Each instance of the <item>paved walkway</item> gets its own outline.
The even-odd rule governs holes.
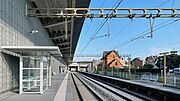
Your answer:
[[[69,73],[67,73],[63,81],[62,82],[61,86],[59,88],[58,92],[57,92],[55,97],[54,100],[55,101],[79,101],[78,95],[76,91],[75,92],[75,88],[71,75],[70,71]]]
[[[7,92],[7,93],[0,94],[0,101],[53,101],[59,88],[62,83],[62,80],[63,82],[65,75],[66,77],[66,73],[60,73],[62,74],[58,74],[54,76],[52,76],[52,85],[46,92],[45,91],[43,95],[39,94],[19,94],[11,92]],[[58,100],[61,101],[63,100]]]
[[[11,92],[10,91],[6,93],[0,94],[0,101],[79,101],[77,93],[75,90],[75,89],[70,73],[62,73],[58,74],[54,76],[52,76],[52,86],[48,88],[48,89],[43,95],[39,94],[19,94]]]
[[[66,96],[66,92],[68,79],[68,74],[70,73],[67,73],[63,81],[62,82],[62,83],[57,92],[53,101],[65,101]]]

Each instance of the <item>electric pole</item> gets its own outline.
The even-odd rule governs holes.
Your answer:
[[[168,52],[163,52],[165,53],[160,53],[160,55],[164,55],[164,73],[163,78],[164,82],[164,86],[166,86],[166,54],[170,53]]]

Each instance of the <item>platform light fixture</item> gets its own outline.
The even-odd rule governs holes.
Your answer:
[[[33,34],[39,33],[38,32],[38,30],[33,30],[28,33]]]

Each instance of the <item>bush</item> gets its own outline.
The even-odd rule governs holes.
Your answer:
[[[97,71],[102,71],[102,67],[100,65],[97,69]]]
[[[153,69],[154,66],[151,64],[144,64],[143,68],[146,69]]]

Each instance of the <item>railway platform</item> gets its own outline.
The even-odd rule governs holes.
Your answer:
[[[52,86],[43,94],[20,94],[13,92],[9,92],[11,91],[1,94],[0,95],[0,101],[80,101],[83,99],[79,97],[79,95],[84,96],[85,96],[87,100],[91,95],[92,98],[92,95],[94,96],[95,94],[90,95],[91,93],[84,89],[87,88],[90,90],[92,87],[83,86],[84,84],[88,84],[92,86],[93,82],[95,84],[96,82],[96,89],[98,89],[97,87],[101,85],[100,89],[101,88],[108,88],[112,90],[104,89],[104,90],[107,94],[107,92],[111,92],[111,90],[116,91],[114,97],[116,98],[123,95],[118,95],[119,91],[120,93],[130,97],[129,98],[138,97],[136,98],[141,100],[138,101],[140,101],[147,97],[148,95],[147,96],[134,94],[131,92],[129,90],[129,93],[127,92],[121,91],[116,87],[108,85],[104,85],[106,84],[105,82],[103,83],[89,78],[91,73],[83,74],[85,73],[74,73],[77,74],[73,76],[71,72],[67,72],[69,73],[63,73],[57,74],[54,76],[52,76]],[[180,95],[180,89],[173,88],[169,87],[165,87],[161,85],[152,84],[154,85],[152,85],[147,83],[139,82],[132,81],[109,77],[103,76],[101,77],[105,77],[107,81],[109,80],[107,79],[112,79],[109,83],[115,84],[122,83],[126,82],[126,86],[130,85],[126,89],[122,84],[123,89],[124,89],[128,90],[128,88],[135,89],[132,87],[137,86],[137,87],[138,88],[132,91],[135,93],[143,89],[137,89],[139,88],[138,86],[147,88],[146,90],[142,91],[143,92],[149,92],[149,96],[153,96],[155,94],[154,93],[147,89],[156,90],[157,96],[158,94],[162,95],[165,94],[169,94],[169,92],[176,95]],[[96,96],[100,96],[100,98],[104,100],[102,95],[101,94],[97,94]],[[167,98],[162,98],[161,100],[167,101],[169,99]],[[102,92],[99,90],[94,90],[95,93]],[[81,81],[92,81],[92,83],[84,82]],[[116,82],[113,80],[117,80],[121,82]],[[94,74],[97,76],[101,76],[102,75]],[[178,100],[179,97],[180,99],[180,96],[176,96]],[[155,99],[157,97],[152,97],[152,99]],[[77,91],[77,89],[81,90],[82,91]],[[76,85],[74,81],[76,81],[77,84]],[[96,99],[95,101],[99,100],[100,99]],[[87,76],[89,77],[85,77],[85,75]],[[79,77],[79,81],[77,80]],[[125,100],[128,100],[128,97],[127,99]],[[79,76],[76,75],[78,74]],[[75,87],[78,86],[80,87]],[[83,93],[84,91],[84,95]]]

